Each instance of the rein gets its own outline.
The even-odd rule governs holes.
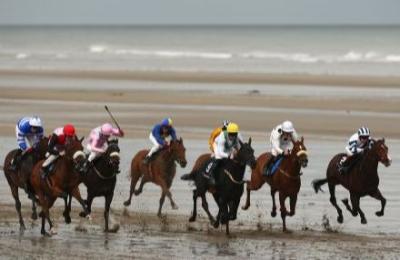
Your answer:
[[[113,173],[113,175],[109,177],[105,177],[100,173],[96,167],[97,166],[93,166],[93,168],[95,172],[98,176],[100,178],[105,180],[113,178],[116,176],[116,173]]]
[[[234,178],[231,174],[230,172],[225,169],[224,168],[224,172],[230,179],[234,184],[241,185],[245,183],[245,181],[241,180],[243,181],[238,181],[234,179]]]
[[[300,179],[300,175],[294,176],[290,175],[285,171],[280,168],[279,167],[279,171],[284,175],[289,178],[294,179]]]

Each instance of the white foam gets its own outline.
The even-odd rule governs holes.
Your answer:
[[[385,61],[388,62],[400,62],[400,55],[388,55],[385,57]]]
[[[107,47],[102,45],[91,45],[89,48],[90,52],[93,53],[102,53],[106,51],[107,49]]]
[[[25,59],[29,57],[30,55],[26,53],[19,53],[17,54],[16,55],[16,59]]]

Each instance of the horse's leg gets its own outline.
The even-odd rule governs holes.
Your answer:
[[[243,210],[247,210],[250,206],[250,195],[251,191],[250,186],[251,181],[249,182],[247,182],[246,185],[246,195],[247,193],[245,205],[243,206],[242,207]]]
[[[212,226],[215,222],[215,219],[214,218],[209,211],[207,199],[206,201],[206,194],[204,194],[201,196],[202,202],[202,206],[205,211],[206,212],[208,217],[211,224]]]
[[[353,204],[353,208],[350,206],[349,201],[347,198],[345,199],[342,200],[342,201],[346,208],[354,217],[358,215],[358,210],[355,209]],[[350,194],[351,196],[351,193]]]
[[[290,216],[294,216],[295,214],[296,205],[297,199],[297,194],[290,196],[290,211],[288,215]]]
[[[271,191],[272,203],[273,203],[272,208],[271,215],[272,217],[276,217],[277,213],[276,212],[277,207],[276,206],[275,199],[275,195],[277,191],[278,190],[275,190],[271,188],[271,189],[270,193]]]
[[[172,198],[172,194],[169,189],[169,187],[166,191],[166,195],[169,199],[171,204],[172,209],[177,210],[178,208],[177,204],[175,202]]]
[[[105,225],[105,232],[109,232],[109,215],[110,205],[112,201],[113,197],[113,193],[106,195],[105,198],[105,209],[104,213]]]
[[[286,219],[287,211],[285,205],[285,201],[287,196],[282,194],[283,193],[279,192],[279,196],[280,206],[281,216],[283,223],[283,232],[285,232],[287,231],[286,224]]]
[[[21,203],[19,197],[18,190],[18,186],[14,185],[10,183],[11,190],[15,201],[15,207],[17,211],[19,219],[20,229],[20,230],[24,230],[26,229],[23,218],[21,212]]]
[[[360,215],[361,220],[361,224],[367,224],[367,219],[366,221],[365,215],[361,209],[360,208],[360,196],[353,193],[351,193],[350,197],[353,208],[353,211],[357,211]]]
[[[55,201],[55,199],[52,199],[48,198],[47,212],[45,212],[45,215],[50,227],[50,235],[54,235],[58,233],[56,231],[53,227],[53,224],[51,220],[49,210],[53,205]]]
[[[336,208],[338,215],[337,219],[338,223],[343,223],[343,216],[341,208],[338,206],[337,201],[335,195],[335,185],[330,183],[328,183],[330,195],[330,201],[332,205]]]
[[[68,203],[68,199],[71,198],[71,195],[70,195],[67,197],[62,198],[64,199],[65,208],[63,214],[65,221],[65,223],[70,224],[71,222],[70,212],[69,210]]]
[[[32,202],[32,213],[31,218],[32,220],[36,220],[38,218],[37,213],[37,211],[35,199],[33,199]]]
[[[213,228],[218,228],[221,221],[221,213],[222,215],[220,200],[218,196],[214,193],[213,195],[214,199],[216,202],[218,206],[218,212],[216,218],[216,219],[213,226],[215,227]]]
[[[376,199],[381,201],[381,210],[376,212],[375,214],[379,217],[380,217],[384,215],[384,211],[386,203],[386,199],[383,196],[378,188],[376,188],[378,189],[374,192],[370,194],[370,196]]]
[[[229,236],[230,236],[229,223],[229,219],[226,223],[226,235]]]
[[[140,176],[140,174],[133,174],[131,181],[130,188],[130,192],[128,200],[127,199],[124,203],[124,206],[129,206],[131,203],[132,195],[134,194],[136,185],[138,180],[139,180]]]
[[[81,217],[84,217],[88,215],[88,211],[86,203],[82,198],[80,194],[80,192],[78,186],[76,186],[72,191],[71,193],[72,197],[73,197],[79,202],[83,209],[83,212],[82,211],[80,214]],[[81,213],[85,213],[83,214]]]
[[[45,236],[49,236],[49,233],[46,232],[45,227],[46,220],[49,213],[48,204],[49,204],[47,196],[46,198],[43,193],[39,193],[41,194],[38,194],[40,203],[42,209],[39,215],[42,219],[41,234]]]
[[[227,200],[221,197],[220,198],[220,203],[219,203],[221,211],[221,215],[220,220],[221,218],[221,224],[226,224],[229,220],[229,210]]]
[[[159,207],[157,215],[159,217],[161,217],[161,213],[162,207],[164,203],[165,199],[165,195],[166,196],[164,191],[162,191],[161,196],[159,202]]]
[[[88,190],[88,193],[86,203],[87,211],[85,212],[81,212],[80,215],[82,217],[87,217],[90,221],[91,217],[91,206],[94,198],[90,192]]]
[[[150,180],[146,178],[146,175],[143,175],[141,179],[141,180],[138,190],[135,190],[134,192],[135,196],[138,196],[141,192],[142,194],[144,184],[148,182]]]
[[[196,189],[194,190],[193,191],[193,207],[192,216],[189,218],[189,222],[194,222],[196,220],[197,212],[197,197],[198,197],[197,193],[197,189]]]

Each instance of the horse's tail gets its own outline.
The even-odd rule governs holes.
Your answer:
[[[196,171],[193,171],[187,174],[185,174],[181,176],[181,180],[187,181],[192,180],[194,181],[195,179]]]
[[[328,182],[327,178],[323,179],[316,179],[312,181],[312,185],[314,189],[315,193],[318,193],[318,191],[324,192],[321,188],[321,186],[327,183]]]

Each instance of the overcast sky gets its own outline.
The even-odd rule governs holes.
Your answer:
[[[400,24],[400,0],[141,0],[10,0],[0,0],[0,24]]]

